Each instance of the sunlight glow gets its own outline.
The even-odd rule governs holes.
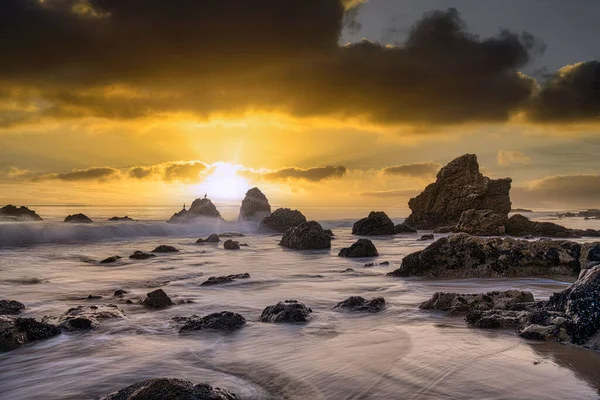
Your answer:
[[[243,166],[220,162],[218,162],[212,165],[213,171],[204,180],[201,184],[191,186],[191,191],[196,198],[206,195],[212,199],[235,200],[243,198],[245,194],[250,188],[249,182],[244,178],[236,174]]]

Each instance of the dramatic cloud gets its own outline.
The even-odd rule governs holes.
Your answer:
[[[72,171],[63,173],[57,173],[47,174],[31,178],[34,180],[51,180],[53,179],[65,181],[92,181],[97,180],[102,181],[112,179],[116,179],[120,177],[120,171],[117,169],[109,167],[94,167],[86,169],[76,169]]]
[[[511,196],[515,204],[526,205],[537,207],[544,205],[571,209],[579,207],[598,207],[600,203],[600,175],[591,174],[587,175],[564,175],[548,177],[534,182],[530,185],[526,187],[515,187],[511,192]]]
[[[347,170],[345,166],[326,166],[324,167],[320,167],[305,169],[295,168],[297,167],[286,168],[274,171],[262,173],[259,175],[266,180],[278,180],[297,179],[301,179],[316,182],[328,179],[342,178],[346,174]]]
[[[435,177],[439,170],[441,169],[442,165],[438,163],[430,162],[423,162],[419,163],[407,164],[389,167],[383,169],[383,173],[389,175],[395,175],[405,177],[411,177],[426,178]]]
[[[514,164],[529,164],[531,160],[528,156],[523,153],[519,151],[507,150],[498,150],[497,160],[498,164],[502,166],[506,166]]]
[[[176,181],[187,182],[196,182],[202,180],[202,173],[207,172],[209,167],[206,163],[199,161],[181,161],[177,162],[170,162],[147,166],[138,166],[130,168],[127,173],[130,178],[137,179],[149,179],[162,180],[168,182]]]

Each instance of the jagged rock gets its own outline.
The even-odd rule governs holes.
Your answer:
[[[156,255],[149,253],[145,253],[141,251],[136,251],[131,255],[129,257],[130,259],[143,260],[148,259],[154,257],[156,257]]]
[[[195,315],[185,320],[185,324],[181,327],[180,332],[202,330],[211,329],[209,330],[232,331],[242,328],[246,323],[245,318],[239,314],[227,311],[217,313],[213,313],[203,317],[199,317]]]
[[[444,311],[451,315],[463,314],[474,310],[485,311],[494,309],[501,310],[525,309],[535,301],[531,292],[514,290],[496,291],[478,294],[467,294],[436,292],[430,299],[420,304],[418,308],[425,309],[430,309]]]
[[[240,250],[240,244],[238,241],[234,241],[234,240],[229,239],[224,242],[224,249],[227,250]]]
[[[325,232],[319,223],[314,221],[309,221],[292,228],[285,232],[279,244],[284,247],[298,250],[321,249],[327,249],[331,248],[331,236]]]
[[[147,298],[141,303],[149,308],[156,309],[160,309],[168,307],[174,305],[171,299],[162,289],[158,289],[151,292],[147,293]]]
[[[469,210],[490,210],[494,213],[507,216],[511,209],[511,204],[509,195],[511,184],[510,178],[494,180],[484,176],[480,173],[476,155],[472,154],[466,154],[452,161],[438,172],[436,182],[427,186],[423,192],[409,201],[409,207],[412,212],[405,222],[416,229],[435,229],[442,226],[452,226],[458,223],[463,212]]]
[[[410,226],[405,223],[401,223],[394,226],[394,232],[397,234],[416,234],[418,231],[414,228]]]
[[[264,218],[260,225],[259,232],[274,232],[283,233],[290,229],[308,221],[300,211],[287,208],[279,208],[273,212],[270,216]]]
[[[373,313],[381,311],[385,308],[386,303],[383,297],[378,297],[367,300],[360,296],[352,296],[347,299],[335,305],[333,309],[339,309],[352,311],[367,312]]]
[[[205,383],[195,385],[191,382],[172,378],[155,378],[136,383],[109,395],[100,400],[238,400],[236,395],[228,391],[217,387],[213,387]]]
[[[65,218],[64,223],[93,223],[93,222],[90,218],[85,215],[81,213],[77,213],[79,214],[70,215]]]
[[[125,314],[118,306],[111,304],[107,305],[78,306],[70,309],[58,318],[54,317],[45,317],[41,322],[48,323],[52,323],[67,331],[76,331],[93,329],[99,326],[102,321],[109,319],[123,318]]]
[[[42,218],[34,211],[25,206],[17,207],[13,205],[6,205],[0,209],[0,221],[42,221]]]
[[[207,239],[203,239],[201,238],[196,241],[196,243],[217,243],[221,240],[220,239],[219,235],[215,234],[210,234]]]
[[[230,283],[237,279],[246,279],[250,278],[250,274],[246,273],[242,273],[244,274],[237,274],[225,276],[215,277],[211,277],[206,281],[201,284],[201,286],[209,286],[222,284],[226,283]]]
[[[312,310],[303,304],[295,300],[286,300],[265,308],[262,313],[260,319],[261,322],[272,323],[285,323],[308,322]]]
[[[0,300],[0,315],[16,315],[20,313],[24,308],[25,310],[25,305],[17,301],[11,300]]]
[[[369,213],[368,217],[361,219],[353,224],[352,234],[365,236],[386,235],[390,235],[395,234],[395,228],[393,223],[389,217],[383,212],[373,211]]]
[[[529,315],[530,314],[526,311],[487,310],[489,311],[474,310],[467,312],[465,319],[469,326],[484,329],[497,329],[499,328],[506,329],[510,328],[517,329],[525,324]]]
[[[180,251],[176,248],[172,246],[166,245],[159,245],[159,246],[155,248],[152,252],[153,253],[167,253],[178,252]]]
[[[170,223],[191,223],[195,222],[200,218],[215,218],[222,219],[221,215],[214,204],[207,198],[195,199],[188,210],[183,209],[179,212],[174,214],[167,222]]]
[[[426,235],[422,235],[419,239],[416,240],[421,241],[425,241],[434,240],[434,235],[432,234],[424,234]]]
[[[348,248],[342,248],[337,256],[342,257],[358,258],[363,257],[376,257],[379,255],[377,250],[374,244],[370,240],[366,239],[360,239]]]
[[[257,187],[247,190],[247,192],[242,202],[238,219],[238,221],[253,221],[260,222],[271,214],[271,207],[267,198]]]
[[[479,210],[471,209],[463,212],[455,229],[458,232],[464,232],[472,235],[485,236],[494,236],[503,235],[505,232],[505,223],[508,217],[504,214],[496,213],[491,210]]]
[[[528,235],[552,237],[570,238],[579,236],[572,230],[563,226],[548,222],[538,222],[532,221],[525,217],[519,214],[511,216],[505,223],[506,234],[512,236],[520,237]]]
[[[134,222],[135,220],[127,216],[122,217],[114,216],[109,219],[109,221],[116,222]]]
[[[580,269],[580,261],[581,247],[579,243],[563,240],[538,241],[534,242],[509,238],[485,238],[473,236],[464,233],[460,233],[448,237],[440,238],[423,250],[407,255],[402,261],[400,268],[389,274],[397,276],[424,276],[430,278],[512,277],[539,276],[562,277],[572,278],[577,275]]]
[[[42,322],[38,322],[32,318],[22,318],[10,315],[0,315],[0,352],[12,350],[31,342],[50,338],[59,335],[61,332],[57,326]]]
[[[102,260],[102,261],[98,262],[101,264],[105,264],[114,263],[121,259],[121,257],[117,255],[115,255]]]

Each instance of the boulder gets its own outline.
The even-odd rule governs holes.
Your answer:
[[[242,202],[238,219],[238,221],[251,221],[260,222],[271,214],[271,207],[267,198],[257,187],[247,190],[247,192]]]
[[[101,399],[102,400],[235,400],[239,398],[236,395],[226,390],[203,383],[195,385],[191,382],[172,378],[155,378],[136,383]]]
[[[134,222],[135,220],[127,216],[122,217],[114,216],[109,219],[109,221],[114,222]]]
[[[90,218],[85,215],[81,213],[70,215],[69,215],[65,218],[64,223],[93,223],[93,222]]]
[[[505,232],[505,223],[508,217],[504,214],[496,213],[491,210],[479,210],[471,209],[463,212],[455,229],[458,232],[464,232],[472,235],[485,236],[494,236],[503,235]]]
[[[365,257],[376,257],[379,255],[377,250],[375,246],[371,240],[365,239],[360,239],[348,248],[342,248],[337,256],[342,257],[358,258]]]
[[[167,253],[178,252],[180,251],[176,248],[172,246],[166,245],[160,245],[153,250],[152,249],[152,253]]]
[[[224,242],[224,249],[227,250],[240,250],[240,243],[231,239],[229,239]]]
[[[261,232],[274,232],[283,233],[290,229],[308,221],[300,211],[287,208],[279,208],[273,212],[270,216],[264,218],[260,225],[259,230]]]
[[[237,274],[225,276],[215,277],[211,277],[206,281],[201,284],[201,286],[209,286],[230,283],[236,280],[237,279],[246,279],[250,278],[250,274],[246,273],[242,273],[244,274]]]
[[[381,311],[385,308],[386,303],[383,297],[378,297],[367,300],[360,296],[352,296],[347,299],[335,305],[333,309],[362,312],[368,312],[373,313]]]
[[[519,214],[514,214],[505,223],[505,231],[507,235],[518,237],[528,236],[529,235],[551,237],[570,238],[579,236],[573,230],[554,223],[546,222],[538,222],[529,220],[528,218]]]
[[[34,211],[25,206],[17,207],[13,205],[6,205],[0,209],[0,221],[42,221],[42,218]]]
[[[328,249],[331,248],[331,236],[326,232],[323,229],[319,223],[314,221],[309,221],[301,224],[286,231],[283,236],[279,244],[284,247],[292,249],[301,250]]]
[[[145,253],[141,251],[136,251],[131,255],[129,257],[130,259],[143,260],[148,259],[154,257],[156,257],[156,255],[149,253]]]
[[[395,228],[393,223],[389,217],[383,212],[373,211],[369,213],[368,217],[361,219],[353,224],[352,234],[365,236],[386,235],[391,235],[395,234]]]
[[[114,263],[121,259],[121,257],[117,255],[115,255],[102,260],[98,263],[103,264],[105,264]]]
[[[42,322],[55,324],[65,331],[77,331],[93,329],[99,326],[102,321],[109,319],[124,318],[125,314],[118,306],[111,304],[107,305],[78,306],[70,309],[65,313],[59,317],[44,317]]]
[[[460,233],[448,237],[440,238],[423,250],[409,254],[402,261],[400,268],[388,274],[398,276],[424,276],[428,278],[463,278],[486,277],[529,277],[534,276],[557,277],[564,279],[573,279],[579,273],[580,265],[581,244],[565,240],[529,241],[510,238],[487,238],[472,236],[464,233]]]
[[[410,226],[405,223],[401,223],[394,226],[394,233],[399,234],[416,234],[418,231],[414,228]]]
[[[174,305],[171,299],[162,289],[158,289],[151,292],[147,293],[147,298],[141,303],[145,306],[152,309],[160,309],[168,307]]]
[[[246,323],[245,318],[239,314],[227,311],[217,313],[213,313],[203,317],[199,317],[195,315],[185,320],[185,324],[181,327],[180,332],[203,330],[233,331],[242,328]]]
[[[167,222],[170,223],[192,223],[197,221],[202,218],[213,218],[222,219],[221,215],[211,200],[205,197],[205,198],[194,200],[189,209],[184,208],[179,212],[174,214]]]
[[[423,192],[409,201],[409,207],[412,212],[405,222],[416,229],[435,229],[442,226],[452,226],[458,223],[463,212],[469,210],[489,210],[494,213],[507,216],[511,209],[511,203],[509,195],[511,184],[511,178],[493,180],[484,176],[480,172],[476,154],[466,154],[457,158],[441,169],[438,174],[435,182],[427,186]]]
[[[432,234],[424,234],[418,239],[416,240],[421,241],[425,241],[434,240],[434,235]]]
[[[312,310],[303,304],[295,300],[287,300],[279,302],[275,305],[269,306],[264,309],[260,317],[260,322],[271,323],[287,323],[308,322]]]
[[[0,352],[12,350],[28,343],[53,337],[58,335],[62,332],[57,326],[42,322],[38,322],[32,318],[22,318],[10,315],[0,315]]]
[[[534,298],[531,292],[514,290],[496,291],[478,294],[467,294],[436,292],[430,299],[418,305],[420,309],[428,309],[444,311],[449,315],[460,315],[474,310],[485,311],[494,309],[501,310],[525,309],[534,303]]]
[[[129,293],[128,291],[121,289],[119,289],[115,291],[113,295],[114,297],[118,297],[120,298],[124,296],[124,295]]]
[[[196,243],[218,243],[220,240],[219,235],[215,234],[210,234],[207,239],[203,239],[201,238],[196,241]]]
[[[225,232],[218,235],[219,238],[228,238],[241,237],[245,237],[245,235],[241,233],[237,232]]]
[[[25,305],[17,301],[11,300],[0,300],[0,315],[16,315],[20,313],[24,308],[25,310]]]

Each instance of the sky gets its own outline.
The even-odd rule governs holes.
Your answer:
[[[511,177],[513,206],[540,209],[600,208],[600,48],[599,2],[594,0],[563,1],[553,0],[203,0],[5,0],[0,3],[0,46],[4,52],[0,68],[0,204],[178,205],[206,194],[217,202],[239,202],[247,189],[258,185],[275,205],[294,207],[371,207],[406,214],[408,200],[433,181],[440,167],[464,153],[477,153],[483,173],[493,178]]]

